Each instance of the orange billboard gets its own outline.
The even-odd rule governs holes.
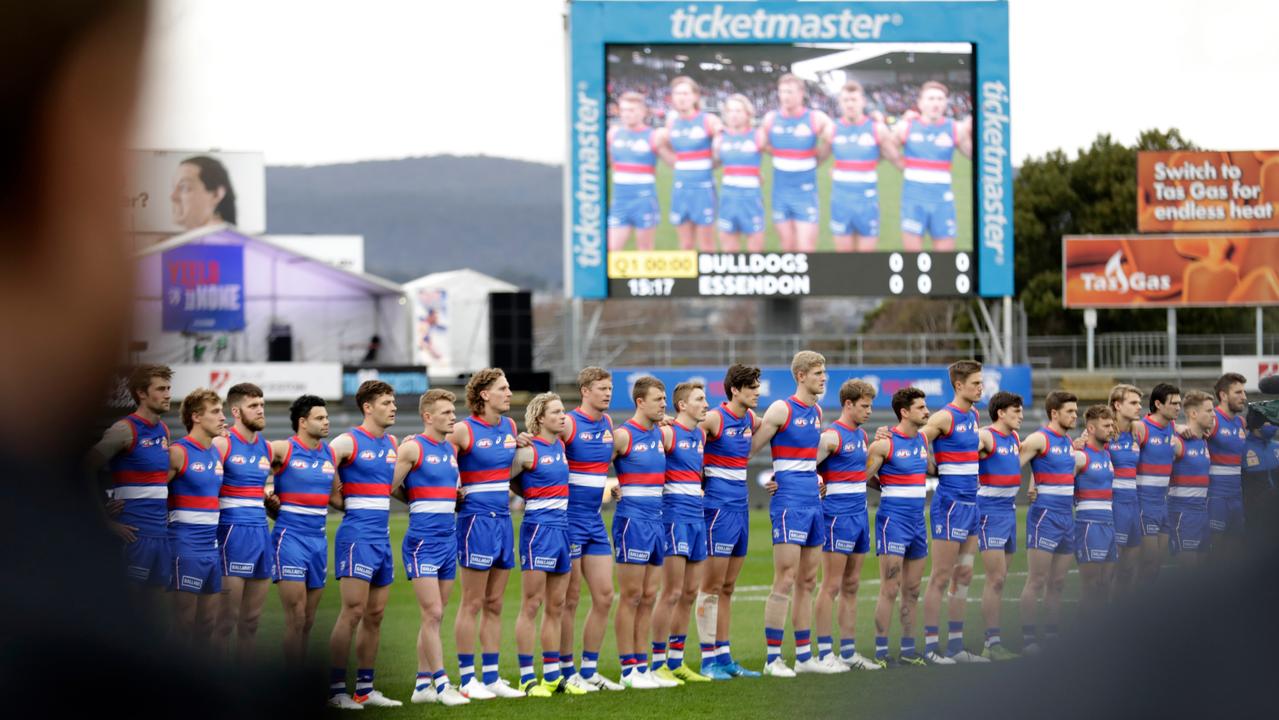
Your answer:
[[[1220,232],[1250,232],[1279,230],[1279,151],[1147,151],[1138,153],[1137,184],[1138,231],[1142,233]]]
[[[1232,235],[1063,236],[1063,304],[1068,308],[1238,306],[1279,305],[1279,233],[1266,234]]]

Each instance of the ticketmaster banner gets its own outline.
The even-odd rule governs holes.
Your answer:
[[[913,386],[925,391],[929,409],[935,412],[954,397],[946,366],[893,367],[877,366],[833,366],[827,368],[829,378],[826,392],[819,401],[823,410],[839,412],[839,387],[848,379],[859,379],[872,384],[877,393],[872,405],[876,409],[891,409],[891,395],[901,388]],[[726,369],[721,367],[655,368],[630,367],[611,369],[619,391],[615,393],[614,408],[621,409],[629,405],[630,389],[638,378],[648,374],[665,383],[669,406],[675,384],[695,380],[703,383],[712,408],[726,400],[723,384]],[[1019,393],[1027,406],[1033,404],[1030,366],[1025,365],[1003,366],[986,365],[983,369],[984,388],[983,403],[1000,390]],[[761,395],[758,412],[762,413],[772,401],[785,398],[794,393],[796,386],[789,367],[763,367],[761,378]],[[626,390],[625,395],[620,391],[624,383]]]
[[[1007,1],[975,0],[971,2],[571,2],[569,13],[568,145],[565,232],[566,280],[572,294],[581,298],[736,295],[883,295],[1000,296],[1013,294],[1012,176]],[[938,148],[941,159],[920,156],[919,165],[902,173],[881,161],[876,222],[840,221],[830,207],[829,164],[819,166],[819,208],[787,207],[797,221],[819,226],[820,239],[786,248],[776,226],[778,209],[765,191],[763,212],[746,212],[744,228],[721,210],[673,207],[666,161],[647,159],[643,140],[632,140],[633,157],[625,159],[629,201],[614,220],[624,235],[610,241],[609,129],[621,122],[620,94],[638,91],[647,107],[646,128],[662,129],[672,115],[669,80],[682,74],[700,77],[708,92],[701,96],[702,108],[715,117],[705,128],[718,134],[728,87],[749,97],[761,111],[774,108],[777,78],[796,73],[810,88],[805,107],[837,115],[840,89],[846,80],[861,80],[873,120],[903,129],[906,139]],[[737,273],[703,263],[699,255],[722,263],[769,262],[773,255],[798,258],[808,270]],[[924,81],[937,80],[950,88],[943,120],[922,125]],[[705,225],[714,219],[720,232],[742,236],[727,243],[719,235],[677,242],[672,225]],[[910,174],[937,190],[937,201],[907,203],[898,196]],[[656,188],[637,198],[636,179]],[[686,152],[688,167],[711,160]],[[768,166],[760,165],[762,183],[773,182]],[[763,113],[756,112],[752,127],[760,128]],[[865,275],[866,283],[849,282],[849,276]]]

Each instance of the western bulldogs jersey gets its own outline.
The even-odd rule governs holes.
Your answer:
[[[816,457],[821,435],[821,412],[819,406],[805,404],[794,395],[785,400],[788,412],[787,419],[771,440],[771,450],[774,474],[778,487],[770,502],[770,508],[801,507],[818,507],[820,503],[820,493],[816,468]]]
[[[533,468],[522,472],[522,485],[525,502],[524,522],[559,527],[568,527],[567,513],[569,501],[569,468],[565,455],[564,444],[558,439],[551,442],[535,437],[531,440],[534,456]]]
[[[703,522],[702,474],[705,439],[704,433],[700,427],[686,428],[677,421],[671,427],[673,434],[672,444],[667,454],[666,461],[662,516],[664,522]]]
[[[805,107],[798,115],[788,116],[780,111],[771,112],[766,120],[767,134],[773,160],[773,181],[775,185],[789,187],[815,184],[817,163],[816,156],[817,135],[815,118],[811,110]]]
[[[713,183],[712,162],[712,144],[713,138],[709,121],[706,114],[700,111],[687,118],[675,112],[669,118],[667,124],[670,145],[676,156],[674,171],[674,180],[684,186],[711,187]]]
[[[978,450],[980,445],[978,412],[972,408],[963,412],[952,403],[942,408],[952,416],[951,430],[946,434],[938,436],[932,443],[939,479],[939,491],[950,492],[957,500],[973,502],[978,488]]]
[[[227,448],[221,459],[223,467],[223,478],[219,497],[220,523],[228,524],[265,526],[267,522],[264,505],[265,484],[271,472],[271,451],[269,443],[260,433],[253,443],[246,441],[236,428],[232,428],[228,436]]]
[[[501,417],[496,425],[489,425],[482,418],[473,415],[464,420],[470,428],[470,446],[464,449],[459,459],[461,481],[464,492],[459,514],[486,513],[505,516],[509,515],[509,485],[512,465],[516,451],[516,424],[511,418]]]
[[[335,456],[328,444],[322,441],[314,448],[309,448],[295,436],[289,439],[289,447],[280,470],[276,475],[275,486],[281,505],[276,527],[309,534],[323,534],[336,467]]]
[[[1067,513],[1071,513],[1075,478],[1075,460],[1072,440],[1068,436],[1059,434],[1046,426],[1036,431],[1044,435],[1047,441],[1045,449],[1031,460],[1032,472],[1038,496],[1034,504],[1038,506]]]
[[[1136,478],[1140,452],[1139,447],[1130,430],[1118,434],[1106,446],[1110,456],[1114,474],[1113,487],[1114,501],[1136,501]]]
[[[1205,509],[1210,479],[1210,454],[1207,442],[1204,438],[1181,439],[1183,451],[1174,461],[1168,493],[1169,508],[1178,507],[1185,509]]]
[[[721,132],[719,139],[719,157],[722,168],[722,193],[757,193],[760,187],[760,167],[761,155],[754,130],[749,129],[741,133]]]
[[[569,489],[568,516],[592,519],[599,516],[613,448],[612,421],[606,413],[594,419],[582,409],[578,408],[569,413],[567,419],[568,438],[565,444],[565,450],[569,471]]]
[[[1174,458],[1174,449],[1172,440],[1173,430],[1171,425],[1161,425],[1151,416],[1147,416],[1141,420],[1145,426],[1146,434],[1145,441],[1140,444],[1140,453],[1136,479],[1139,497],[1157,501],[1162,500],[1166,497]]]
[[[920,119],[908,120],[906,140],[903,149],[904,171],[903,198],[919,202],[941,202],[945,200],[945,195],[952,192],[951,164],[957,138],[955,124],[952,119],[945,118],[934,124],[929,124]]]
[[[455,527],[455,511],[459,478],[458,464],[453,446],[448,440],[437,442],[419,433],[411,439],[419,446],[419,458],[404,480],[405,495],[409,505],[409,534],[419,536],[453,531]]]
[[[875,190],[877,186],[877,169],[880,153],[877,125],[873,119],[866,117],[859,124],[848,123],[841,118],[836,124],[831,149],[834,160],[832,175],[832,193],[853,193],[864,197],[866,190]]]
[[[980,504],[983,508],[1013,510],[1015,501],[1021,482],[1020,453],[1020,441],[1016,432],[1005,434],[992,427],[989,430],[995,442],[990,454],[978,461],[978,473],[979,487],[976,493]]]
[[[1209,470],[1209,495],[1213,497],[1237,497],[1241,495],[1241,468],[1247,434],[1243,417],[1228,418],[1219,408],[1215,408],[1215,426],[1207,441],[1211,462]]]
[[[397,456],[395,438],[386,433],[377,438],[361,427],[355,427],[349,432],[353,445],[352,453],[341,468],[341,492],[344,499],[345,513],[339,531],[353,533],[359,538],[378,539],[389,537],[388,526],[391,488]]]
[[[826,490],[822,503],[825,514],[830,515],[857,514],[866,512],[866,465],[869,440],[864,429],[850,427],[838,420],[830,427],[838,434],[839,447],[819,465],[818,472],[822,477]]]
[[[169,456],[168,450],[169,434],[167,426],[161,421],[152,423],[135,414],[130,414],[123,419],[132,432],[133,440],[128,448],[111,459],[108,465],[113,484],[113,498],[124,501],[124,506],[117,520],[122,524],[136,527],[140,535],[163,538],[166,534]]]
[[[660,425],[645,429],[632,419],[625,423],[630,439],[627,449],[614,460],[621,492],[621,498],[617,505],[616,516],[657,522],[662,519],[662,500],[666,462]]]
[[[718,412],[721,417],[720,429],[717,435],[707,438],[704,454],[705,496],[704,501],[707,508],[743,510],[747,509],[748,496],[746,484],[748,463],[754,426],[754,413],[748,408],[743,416],[735,416],[726,402],[710,412]]]
[[[613,129],[609,147],[613,186],[612,191],[614,198],[620,199],[654,195],[656,186],[655,170],[657,158],[652,127],[633,130],[623,127]]]
[[[926,479],[928,459],[926,440],[920,432],[908,438],[894,426],[889,439],[889,451],[878,472],[881,489],[880,507],[887,510],[922,514],[926,495]]]
[[[171,491],[167,497],[169,538],[187,545],[212,549],[217,547],[217,527],[219,520],[219,494],[223,479],[223,468],[218,452],[213,446],[203,447],[188,435],[175,443],[183,452],[183,464],[171,482]]]
[[[1109,452],[1105,450],[1096,450],[1089,446],[1084,446],[1083,451],[1087,463],[1075,478],[1075,516],[1077,520],[1113,523],[1112,496],[1113,468]]]

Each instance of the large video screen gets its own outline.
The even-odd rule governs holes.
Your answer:
[[[609,189],[608,242],[611,295],[967,294],[972,291],[973,184],[971,171],[973,100],[972,46],[968,44],[879,44],[851,45],[610,45],[607,50]],[[770,272],[764,253],[804,254],[808,271]],[[698,275],[644,283],[666,270],[690,271],[696,265]]]
[[[569,157],[566,167],[566,273],[571,292],[581,298],[618,297],[1004,295],[1012,292],[1012,209],[1006,3],[996,0],[950,3],[884,2],[855,7],[842,3],[719,3],[707,6],[676,3],[582,2],[570,3]]]

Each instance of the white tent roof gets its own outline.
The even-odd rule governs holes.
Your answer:
[[[519,290],[518,286],[468,268],[432,273],[419,277],[403,284],[407,287],[415,287],[420,285],[447,286],[464,285],[478,289],[482,288],[487,292],[513,292]]]

